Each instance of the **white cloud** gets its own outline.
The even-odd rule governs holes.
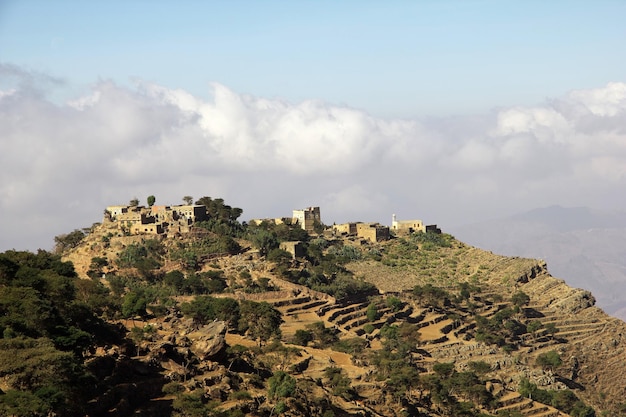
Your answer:
[[[183,195],[222,197],[245,210],[243,218],[290,215],[292,209],[321,204],[323,220],[329,223],[351,219],[388,222],[392,213],[442,225],[472,221],[554,203],[612,207],[626,203],[623,191],[626,187],[626,83],[611,83],[600,89],[575,91],[539,106],[501,109],[483,117],[418,120],[383,120],[351,108],[334,106],[318,101],[291,102],[239,94],[222,85],[213,83],[209,99],[156,85],[139,82],[135,88],[126,88],[106,80],[94,85],[92,91],[65,104],[53,103],[31,85],[51,85],[26,72],[14,88],[0,95],[0,231],[0,249],[52,247],[53,236],[100,220],[103,207],[154,194],[161,203],[178,203]],[[19,78],[18,69],[1,67],[12,79]]]
[[[567,96],[570,100],[587,108],[593,115],[607,117],[615,116],[626,111],[626,84],[618,82],[610,82],[606,87],[587,90],[579,90],[573,91]]]

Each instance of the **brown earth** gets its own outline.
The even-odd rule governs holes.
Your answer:
[[[365,260],[349,263],[348,268],[356,276],[374,284],[381,290],[382,295],[369,301],[349,300],[340,302],[329,296],[283,280],[274,274],[272,265],[253,252],[213,259],[204,269],[219,267],[227,277],[236,277],[240,270],[248,270],[252,278],[268,277],[277,290],[258,294],[237,292],[220,296],[269,302],[283,313],[282,339],[285,344],[299,349],[299,354],[290,359],[272,359],[278,368],[306,362],[303,370],[295,375],[302,383],[323,378],[325,368],[337,366],[344,370],[361,396],[369,399],[368,405],[350,403],[328,394],[328,390],[314,391],[329,397],[332,404],[349,414],[366,411],[374,415],[388,415],[401,409],[381,402],[380,393],[385,385],[374,378],[375,370],[361,356],[308,346],[300,347],[289,344],[295,332],[317,322],[336,329],[342,339],[357,337],[368,340],[370,350],[380,349],[382,345],[378,332],[383,323],[398,324],[407,321],[419,326],[420,344],[417,365],[427,373],[435,362],[454,362],[458,370],[467,369],[467,362],[480,360],[491,364],[491,386],[495,393],[501,393],[500,410],[524,410],[524,416],[564,416],[552,407],[521,398],[515,391],[522,375],[544,389],[574,389],[577,395],[601,413],[613,414],[626,397],[626,324],[605,314],[594,306],[593,296],[585,291],[568,287],[564,282],[551,276],[542,261],[500,256],[455,241],[452,247],[425,254],[415,248],[422,258],[398,257],[391,262]],[[430,284],[456,292],[459,282],[469,282],[483,289],[476,299],[480,314],[488,317],[496,313],[515,292],[522,291],[529,295],[531,301],[524,309],[545,325],[553,323],[557,330],[553,336],[544,332],[534,336],[526,335],[521,348],[510,353],[474,340],[472,327],[473,317],[464,311],[459,319],[448,319],[449,311],[439,308],[426,308],[411,298],[410,291],[415,285]],[[106,256],[111,262],[125,245],[140,241],[146,237],[113,237],[108,248],[101,241],[101,233],[94,233],[80,246],[67,255],[80,275],[85,277],[93,256]],[[556,372],[542,370],[534,363],[537,355],[556,349],[564,361]],[[369,322],[364,319],[367,303],[378,302],[383,313],[373,332],[368,334],[363,327]],[[225,343],[256,348],[257,342],[240,335],[226,332]],[[227,371],[215,364],[207,367],[211,370],[194,376],[195,380],[214,380],[216,371],[223,379]],[[402,312],[385,311],[384,304],[386,297],[399,297],[406,304]],[[171,327],[158,322],[160,339],[171,338]],[[393,242],[376,246],[384,253],[394,251]],[[479,303],[488,297],[503,300],[502,304]],[[103,233],[115,233],[114,226],[103,225]],[[262,395],[264,390],[249,389],[254,397]],[[165,270],[175,269],[177,264],[165,262]],[[237,401],[223,403],[227,407],[236,406]]]

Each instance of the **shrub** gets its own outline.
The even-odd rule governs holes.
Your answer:
[[[543,368],[552,369],[557,367],[561,365],[562,361],[559,354],[553,350],[546,353],[543,353],[537,356],[536,361],[537,365],[541,366]]]
[[[180,393],[185,391],[185,388],[181,383],[177,382],[172,382],[165,384],[162,388],[162,392],[167,395],[172,395]]]
[[[385,302],[387,307],[389,307],[393,312],[397,312],[401,309],[403,304],[401,300],[396,297],[391,296],[387,298]]]
[[[353,355],[361,352],[368,346],[368,341],[360,337],[356,337],[348,339],[343,339],[338,341],[332,345],[332,349],[336,351],[347,353]]]
[[[283,371],[277,371],[268,380],[268,396],[270,399],[291,397],[295,394],[296,384],[296,380],[292,377]]]
[[[234,400],[248,400],[252,398],[251,394],[247,391],[234,391],[230,393],[229,398],[229,399]]]
[[[309,342],[313,341],[313,335],[312,331],[308,330],[297,329],[294,335],[294,343],[302,346],[306,346]]]
[[[368,305],[366,313],[367,319],[370,321],[374,321],[378,319],[379,317],[378,309],[374,303]]]

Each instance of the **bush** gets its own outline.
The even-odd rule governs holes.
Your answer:
[[[55,253],[60,254],[70,249],[77,247],[82,241],[86,237],[85,233],[80,230],[76,229],[68,234],[64,234],[54,237],[55,245]]]
[[[309,342],[313,341],[313,335],[312,331],[308,330],[297,329],[294,335],[294,343],[302,346],[306,346]]]
[[[375,321],[379,318],[379,315],[378,310],[376,305],[372,303],[368,305],[366,313],[367,318],[370,322]]]
[[[296,384],[296,380],[292,377],[283,371],[277,371],[268,380],[268,396],[270,399],[291,397],[295,394]]]
[[[247,391],[234,391],[230,393],[229,398],[229,399],[234,400],[248,400],[252,398],[251,394]]]
[[[391,296],[387,298],[385,302],[387,307],[388,307],[394,312],[400,311],[403,305],[402,301],[396,297]]]
[[[268,254],[267,255],[267,260],[271,262],[282,263],[280,262],[290,261],[293,259],[292,255],[288,252],[282,249],[276,248],[271,250],[270,250]]]
[[[536,361],[537,365],[541,366],[543,368],[552,369],[557,367],[561,365],[562,361],[559,354],[553,350],[546,353],[543,353],[537,356]]]
[[[171,382],[164,385],[163,384],[162,392],[167,395],[174,395],[185,391],[185,388],[181,383],[177,382]]]
[[[353,355],[361,352],[368,346],[368,341],[360,337],[353,337],[355,338],[344,339],[340,340],[333,344],[331,348],[336,351],[347,353]]]

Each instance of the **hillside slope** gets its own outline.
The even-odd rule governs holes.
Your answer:
[[[143,394],[152,402],[139,402],[129,409],[151,416],[181,411],[180,401],[201,401],[213,415],[272,415],[278,408],[288,415],[485,415],[557,416],[566,414],[554,408],[560,393],[570,392],[600,413],[615,415],[624,407],[626,324],[601,312],[590,292],[572,288],[549,274],[545,262],[529,259],[500,256],[464,244],[447,235],[412,235],[377,244],[330,237],[310,239],[306,258],[262,257],[246,237],[238,238],[240,253],[198,256],[191,270],[173,252],[198,246],[203,237],[182,237],[176,241],[158,239],[157,245],[150,236],[121,236],[106,224],[95,229],[80,245],[67,253],[64,258],[73,262],[83,279],[95,279],[112,288],[113,277],[122,277],[126,287],[119,296],[122,305],[137,288],[152,288],[156,295],[148,301],[148,313],[124,322],[116,311],[109,312],[112,321],[126,325],[129,340],[134,340],[134,364],[148,363],[164,392]],[[234,299],[237,303],[266,302],[281,315],[280,331],[263,342],[246,326],[226,324],[217,332],[197,326],[183,305],[208,294],[214,299]],[[199,293],[173,291],[167,280],[171,271],[181,271],[185,282],[198,278],[212,284],[218,276],[222,289]],[[159,248],[154,269],[124,266],[119,261],[129,246]],[[284,396],[270,397],[280,371],[292,379],[298,388]],[[93,258],[106,258],[107,265],[93,275]],[[592,414],[581,403],[569,411],[574,416]],[[119,353],[119,348],[97,351],[100,358]],[[560,362],[546,366],[544,358],[557,354]],[[137,339],[137,328],[157,329]],[[531,386],[535,401],[523,397]],[[381,292],[373,291],[359,282],[373,284]],[[156,400],[164,407],[150,412]]]
[[[626,300],[623,296],[626,289],[626,258],[623,253],[623,249],[626,245],[626,213],[600,211],[582,207],[567,208],[558,206],[554,206],[534,210],[505,218],[482,223],[462,226],[454,228],[453,233],[464,241],[476,246],[502,254],[541,258],[547,261],[553,274],[565,279],[569,285],[586,289],[593,292],[599,306],[609,314],[622,319],[626,319]]]

